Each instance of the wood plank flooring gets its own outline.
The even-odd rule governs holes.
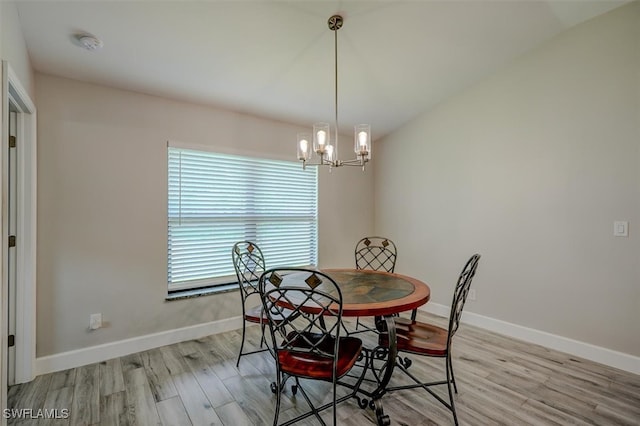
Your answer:
[[[95,364],[40,376],[28,383],[9,388],[9,409],[32,409],[29,418],[9,418],[8,425],[51,425],[59,426],[93,425],[158,425],[171,426],[206,425],[255,426],[272,424],[275,399],[269,387],[274,378],[273,360],[267,352],[244,356],[238,369],[235,365],[241,334],[235,331],[142,352]],[[640,425],[640,376],[635,375],[463,324],[454,340],[454,368],[459,392],[455,399],[460,425]],[[390,415],[392,425],[453,425],[453,420],[449,412],[422,389],[393,392],[383,397],[385,413]],[[348,426],[375,424],[375,415],[371,409],[361,410],[353,398],[337,406],[338,424]],[[421,378],[438,380],[444,378],[444,360],[413,357],[411,370]],[[289,387],[284,391],[280,419],[283,421],[307,410],[306,403],[300,394],[293,396]],[[303,386],[316,401],[328,401],[331,389],[324,383],[306,382]],[[258,348],[260,328],[249,326],[247,346]],[[37,418],[39,409],[58,409],[58,419]],[[442,318],[421,313],[422,319],[444,325]],[[401,384],[407,380],[397,369],[392,384]],[[317,420],[310,418],[297,423],[301,425],[317,425]],[[362,333],[360,338],[375,340],[371,333]],[[323,416],[329,424],[332,412],[328,409]]]

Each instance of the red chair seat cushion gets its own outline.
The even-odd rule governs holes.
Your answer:
[[[314,353],[302,351],[310,347],[310,342],[317,342],[322,335],[310,333],[305,333],[295,338],[292,346],[302,349],[298,352],[294,349],[278,351],[278,359],[280,366],[280,370],[285,373],[296,376],[328,381],[332,381],[333,358]],[[355,364],[362,350],[362,341],[356,337],[340,337],[336,367],[337,378],[344,376]],[[322,351],[333,355],[335,339],[325,335],[323,340],[318,346]]]
[[[446,329],[433,325],[403,318],[395,318],[397,345],[398,350],[402,351],[439,357],[444,357],[447,353],[447,344],[448,332]],[[381,333],[379,336],[379,345],[388,345],[388,333]]]

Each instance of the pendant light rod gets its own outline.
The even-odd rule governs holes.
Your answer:
[[[320,122],[313,124],[313,134],[305,133],[300,133],[296,136],[298,140],[297,153],[298,159],[302,161],[303,169],[307,165],[336,167],[343,166],[360,166],[364,171],[366,163],[371,159],[371,138],[370,127],[367,123],[354,126],[354,150],[357,157],[351,160],[343,161],[338,158],[339,123],[338,118],[338,40],[337,31],[343,26],[343,18],[339,15],[333,15],[328,20],[328,28],[334,32],[334,122],[334,140],[332,145],[330,138],[331,133],[329,123]],[[314,154],[319,157],[318,162],[309,162]]]
[[[328,25],[330,29],[334,32],[334,80],[335,84],[334,87],[335,91],[334,93],[335,125],[335,160],[338,161],[338,137],[339,133],[338,118],[338,45],[337,38],[338,30],[342,27],[343,19],[340,15],[334,15],[329,18]]]

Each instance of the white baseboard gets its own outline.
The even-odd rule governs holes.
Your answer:
[[[462,314],[462,322],[504,335],[549,348],[636,374],[640,374],[640,357],[615,351],[583,342],[545,332],[510,323],[466,311]],[[450,307],[430,302],[419,310],[441,316],[448,317],[450,313]]]
[[[242,324],[240,316],[228,319],[171,330],[80,349],[43,357],[36,358],[36,375],[39,375],[103,361],[114,358],[171,344],[203,337],[240,328]],[[552,334],[465,311],[462,318],[463,322],[497,333],[553,349],[636,374],[640,374],[640,357],[638,357]],[[430,302],[419,310],[445,317],[449,315],[450,307]]]
[[[36,375],[64,370],[98,362],[180,342],[201,338],[210,335],[237,329],[242,327],[241,316],[227,319],[171,330],[146,335],[65,352],[53,355],[36,358]]]

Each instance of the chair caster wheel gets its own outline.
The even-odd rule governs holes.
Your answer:
[[[379,417],[378,417],[377,421],[379,426],[390,426],[391,424],[390,418],[389,415],[383,415]]]
[[[296,385],[292,385],[291,388],[292,394],[295,395],[296,395],[298,390],[298,386]]]
[[[277,384],[274,382],[272,382],[270,386],[270,388],[273,394],[276,394],[278,389]]]

